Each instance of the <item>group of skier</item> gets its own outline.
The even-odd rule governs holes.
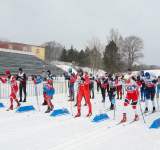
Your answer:
[[[151,76],[150,73],[142,71],[140,76],[136,76],[132,74],[130,69],[127,70],[127,74],[124,78],[120,71],[116,76],[113,76],[109,73],[105,73],[105,76],[95,78],[91,73],[89,77],[87,72],[84,72],[82,68],[78,68],[76,76],[72,71],[72,68],[69,68],[68,75],[64,74],[65,80],[69,81],[68,82],[70,101],[74,101],[74,83],[78,81],[78,86],[76,98],[76,104],[78,112],[75,117],[81,116],[81,103],[83,96],[88,107],[88,112],[87,117],[92,116],[92,106],[89,98],[94,98],[94,81],[98,82],[97,83],[97,92],[99,92],[99,88],[101,89],[102,97],[102,103],[105,103],[106,91],[107,91],[110,102],[111,103],[110,108],[111,110],[115,109],[115,97],[117,93],[117,99],[122,99],[122,95],[125,94],[123,112],[123,118],[120,122],[125,122],[127,117],[126,118],[127,110],[127,105],[131,103],[133,109],[135,113],[135,117],[134,120],[136,121],[139,119],[137,109],[137,105],[139,97],[139,89],[141,89],[141,101],[145,101],[145,109],[144,113],[148,113],[148,101],[151,97],[153,108],[152,112],[156,112],[154,97],[155,99],[156,87],[157,85],[157,97],[159,97],[160,81],[160,76],[157,78]],[[47,105],[47,111],[44,113],[48,113],[54,109],[54,107],[51,100],[55,92],[53,85],[53,76],[49,69],[46,76],[44,71],[42,71],[40,76],[34,76],[34,84],[36,85],[43,82],[43,91],[44,101],[43,105]],[[6,78],[4,79],[0,78],[0,80],[4,83],[8,82],[11,86],[11,90],[10,99],[11,105],[8,110],[13,110],[13,100],[17,101],[17,108],[21,105],[16,96],[16,94],[18,91],[18,87],[17,82],[15,77],[11,75],[10,71],[6,71]],[[91,96],[92,93],[92,97]]]

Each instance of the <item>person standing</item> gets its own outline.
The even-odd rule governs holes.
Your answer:
[[[96,78],[97,86],[97,93],[99,93],[100,85],[101,87],[100,81],[100,79],[97,74]]]
[[[70,79],[70,82],[73,83],[79,78],[80,78],[79,81],[80,82],[79,87],[79,91],[77,97],[77,106],[78,112],[76,116],[74,117],[80,117],[81,115],[81,101],[84,96],[89,108],[89,113],[88,111],[87,117],[91,116],[92,114],[92,106],[90,100],[89,84],[90,82],[88,76],[84,73],[83,72],[82,68],[78,68],[77,73],[74,78]]]
[[[117,88],[117,99],[122,99],[122,77],[121,72],[118,72],[118,76],[117,77],[118,81]],[[119,96],[120,93],[120,98]]]
[[[74,101],[74,83],[68,82],[69,92],[70,99],[67,101]],[[72,68],[70,68],[68,69],[68,73],[65,77],[64,75],[66,81],[67,80],[74,78],[75,75],[73,71],[72,73]]]
[[[16,78],[15,77],[11,75],[10,71],[6,71],[6,78],[4,79],[0,78],[1,81],[3,81],[1,82],[5,84],[6,82],[11,85],[11,90],[10,99],[11,105],[9,109],[7,109],[7,111],[12,110],[13,110],[13,101],[14,99],[17,103],[17,108],[21,105],[18,100],[16,96],[16,94],[18,90],[18,86],[16,80]]]
[[[101,82],[101,87],[102,99],[103,97],[102,102],[103,103],[105,103],[105,96],[107,85],[108,79],[106,79],[103,75],[101,78],[100,84]]]
[[[127,92],[124,103],[123,112],[123,120],[122,118],[121,122],[125,122],[127,118],[126,115],[127,111],[127,107],[131,100],[132,100],[132,104],[131,104],[133,109],[135,113],[135,117],[134,120],[137,121],[139,119],[136,104],[137,106],[139,94],[138,88],[141,87],[141,83],[136,79],[135,75],[132,74],[130,69],[127,70],[128,76],[129,77],[125,79],[125,87]]]
[[[90,98],[93,99],[94,99],[94,79],[95,79],[93,75],[90,73],[89,79],[90,81],[89,87],[90,91]],[[91,95],[91,91],[92,93],[92,98]]]
[[[20,82],[19,86],[20,94],[20,98],[19,102],[22,102],[22,89],[24,93],[24,98],[23,102],[26,102],[26,78],[27,80],[26,75],[23,71],[22,68],[19,68],[19,73],[17,77],[17,80],[21,81]]]
[[[145,80],[144,82],[145,78],[144,71],[141,71],[141,74],[139,78],[140,78],[140,81],[142,85],[141,90],[141,101],[145,102],[146,98],[146,91]]]

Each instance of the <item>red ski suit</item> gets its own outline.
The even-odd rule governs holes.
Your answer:
[[[11,105],[13,105],[13,100],[15,100],[18,104],[18,101],[16,97],[16,94],[18,90],[18,86],[16,80],[14,76],[11,76],[9,80],[9,78],[3,79],[2,80],[3,84],[4,83],[8,82],[11,86],[11,92],[10,97]]]
[[[81,101],[83,97],[85,98],[86,102],[88,105],[89,109],[89,113],[93,112],[92,111],[92,108],[90,100],[90,96],[89,85],[90,81],[87,74],[83,74],[83,76],[82,76],[85,80],[86,81],[81,80],[81,78],[77,73],[76,76],[74,78],[70,79],[70,82],[73,83],[77,80],[78,80],[79,85],[78,89],[79,87],[79,90],[77,94],[77,107],[79,114],[81,111]]]

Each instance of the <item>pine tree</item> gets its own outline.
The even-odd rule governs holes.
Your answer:
[[[110,41],[110,42],[106,47],[104,53],[104,58],[103,58],[106,69],[112,73],[112,74],[116,72],[118,69],[120,62],[120,56],[118,52],[118,48],[115,43],[114,41]]]
[[[83,50],[82,49],[79,53],[78,59],[79,58],[78,60],[80,61],[78,61],[80,66],[84,67],[85,65],[85,54]]]
[[[62,53],[60,57],[60,61],[62,61],[67,62],[68,60],[67,52],[65,48],[65,46],[62,51]]]

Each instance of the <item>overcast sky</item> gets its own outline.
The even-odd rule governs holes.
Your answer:
[[[108,35],[111,28],[115,28],[121,33],[123,37],[134,35],[142,38],[144,42],[144,48],[143,52],[145,56],[142,61],[147,64],[153,64],[160,65],[160,0],[0,0],[0,38],[7,38],[13,42],[18,42],[37,45],[43,44],[45,42],[51,41],[55,40],[63,45],[67,48],[70,48],[71,44],[78,50],[84,49],[87,40],[91,39],[94,36],[98,37],[103,44],[107,44],[106,40],[106,36]]]

